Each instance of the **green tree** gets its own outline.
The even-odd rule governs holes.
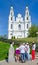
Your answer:
[[[29,30],[29,37],[36,37],[37,36],[36,32],[38,32],[38,26],[32,25],[30,29]]]

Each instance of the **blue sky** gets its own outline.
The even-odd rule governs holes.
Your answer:
[[[10,10],[10,7],[13,6],[15,14],[16,17],[18,13],[21,13],[23,17],[25,14],[25,9],[27,5],[28,5],[31,17],[32,21],[32,24],[37,25],[38,25],[38,0],[0,0],[0,35],[3,35],[8,33],[8,18]]]

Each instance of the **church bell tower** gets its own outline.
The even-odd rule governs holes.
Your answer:
[[[8,25],[8,39],[11,39],[13,34],[12,32],[13,28],[13,23],[15,20],[14,14],[13,7],[11,7],[9,16]]]
[[[28,7],[26,5],[25,16],[25,37],[28,37],[29,32],[28,31],[31,26],[31,16],[30,16]]]

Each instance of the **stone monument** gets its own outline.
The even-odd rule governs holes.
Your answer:
[[[13,62],[14,60],[14,47],[13,46],[14,42],[12,42],[11,44],[10,42],[9,54],[8,58],[8,62]]]

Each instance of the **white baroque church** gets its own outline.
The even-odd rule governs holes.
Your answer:
[[[30,16],[28,7],[26,6],[25,12],[25,16],[23,18],[22,15],[19,13],[15,19],[15,17],[13,7],[11,7],[9,16],[8,25],[8,39],[10,39],[15,36],[15,38],[24,38],[28,37],[29,32],[28,31],[31,26],[31,16]]]

